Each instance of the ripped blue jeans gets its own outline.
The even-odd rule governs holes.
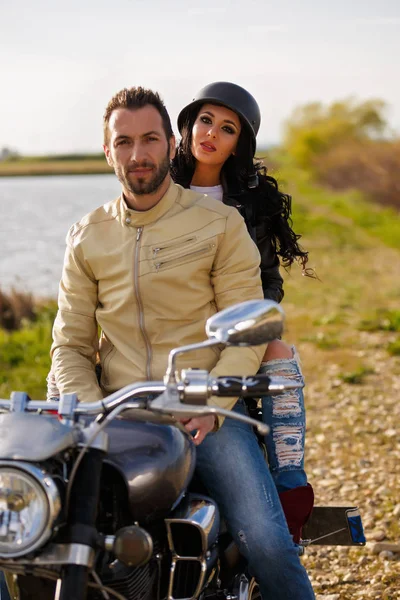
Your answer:
[[[251,575],[255,576],[260,587],[262,600],[314,600],[314,594],[306,572],[300,561],[298,551],[289,532],[277,491],[252,426],[248,424],[226,418],[221,428],[216,432],[209,433],[204,440],[196,449],[197,460],[196,465],[197,472],[207,489],[209,494],[216,502],[231,534],[243,556],[247,559]],[[241,398],[232,410],[236,412],[248,414],[244,402]]]
[[[262,410],[263,420],[270,428],[270,433],[265,439],[270,471],[278,491],[282,492],[307,484],[307,477],[304,468],[304,451],[306,422],[303,390],[299,388],[273,396],[263,396],[262,401]],[[274,359],[261,364],[259,372],[271,376],[282,376],[299,382],[304,383],[298,355],[294,347],[292,347],[293,359]]]

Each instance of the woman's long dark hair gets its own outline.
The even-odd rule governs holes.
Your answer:
[[[267,174],[267,169],[261,161],[254,161],[253,141],[245,124],[242,120],[242,127],[235,154],[229,157],[223,166],[221,172],[221,178],[224,190],[224,200],[240,200],[239,204],[246,205],[251,208],[251,226],[255,227],[264,222],[264,230],[268,232],[271,237],[271,241],[276,252],[281,258],[282,265],[287,268],[296,260],[301,264],[304,274],[306,274],[305,266],[308,260],[308,252],[304,251],[298,243],[301,236],[295,233],[292,228],[291,209],[291,196],[280,191],[276,179]],[[182,137],[171,165],[171,174],[174,181],[188,189],[195,171],[196,161],[191,151],[192,141],[192,129],[201,107],[197,106],[190,111],[181,131]]]

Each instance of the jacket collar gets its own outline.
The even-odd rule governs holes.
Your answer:
[[[147,225],[157,221],[167,213],[177,200],[179,192],[179,187],[170,180],[171,182],[167,191],[158,203],[150,209],[146,211],[137,211],[127,206],[127,205],[122,193],[117,202],[119,207],[123,225],[134,227],[139,227]]]

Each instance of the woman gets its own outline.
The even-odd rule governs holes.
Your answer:
[[[182,137],[172,167],[172,176],[175,182],[199,192],[206,193],[227,204],[235,206],[244,218],[250,234],[258,246],[261,257],[261,278],[265,297],[279,302],[283,299],[283,280],[279,273],[279,257],[286,268],[296,260],[300,261],[305,275],[308,255],[298,244],[299,237],[291,228],[291,198],[279,190],[276,180],[269,176],[260,162],[255,161],[256,140],[261,118],[257,102],[245,89],[233,83],[217,82],[204,87],[178,116],[178,128]],[[302,389],[286,392],[279,396],[262,398],[263,419],[271,428],[266,444],[270,469],[279,494],[293,539],[298,543],[301,536],[301,529],[311,513],[314,498],[312,487],[308,484],[304,468],[305,411]],[[269,344],[260,371],[273,376],[284,376],[303,383],[298,357],[295,349],[278,340]]]

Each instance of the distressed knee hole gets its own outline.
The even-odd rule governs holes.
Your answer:
[[[303,410],[302,405],[300,399],[301,399],[300,392],[296,390],[292,390],[284,393],[273,397],[272,402],[272,415],[279,418],[298,417],[302,416]]]
[[[275,365],[275,367],[273,370],[270,370],[270,374],[276,376],[284,377],[293,380],[298,380],[302,381],[302,377],[299,373],[297,366],[297,364],[292,361],[292,364],[280,365],[280,368],[276,368],[279,365]]]
[[[279,468],[290,466],[300,467],[304,456],[303,438],[304,428],[300,425],[293,425],[287,426],[281,425],[273,427],[272,432],[276,450],[276,457]]]

